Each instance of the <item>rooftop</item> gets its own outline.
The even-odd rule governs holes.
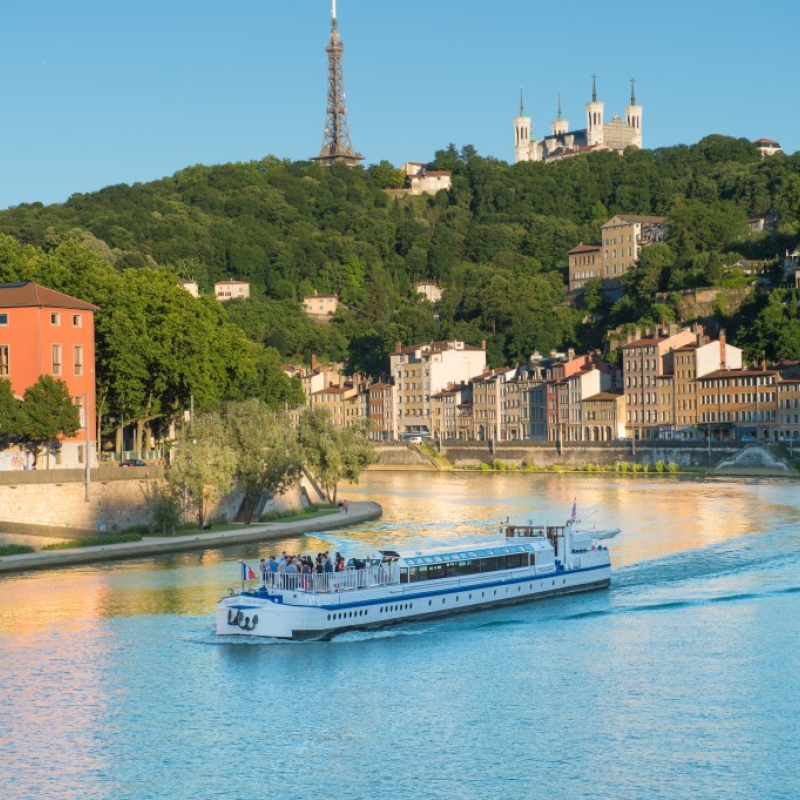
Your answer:
[[[91,304],[32,282],[16,282],[0,284],[0,308],[21,308],[25,307],[54,308],[94,311],[98,310],[97,306]]]

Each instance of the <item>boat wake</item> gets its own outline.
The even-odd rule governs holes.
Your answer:
[[[703,607],[721,603],[742,602],[757,600],[770,599],[780,596],[800,593],[800,586],[791,586],[770,591],[758,592],[741,592],[710,597],[666,602],[644,603],[636,605],[626,605],[580,612],[562,617],[566,620],[576,620],[600,617],[611,617],[621,615],[667,611],[684,608]]]

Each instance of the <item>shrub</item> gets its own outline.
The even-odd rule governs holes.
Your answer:
[[[498,459],[495,459],[492,464],[492,469],[499,471],[504,471],[506,468],[506,464]]]
[[[668,469],[670,473],[677,473],[679,470],[679,465],[675,462],[670,462],[668,466]]]
[[[522,468],[525,470],[530,471],[534,469],[534,465],[531,461],[526,459],[527,460],[524,460],[522,464]]]
[[[101,546],[132,542],[140,541],[143,537],[137,533],[125,533],[121,534],[99,537],[94,537],[83,539],[78,539],[44,546],[42,550],[46,551],[55,550],[68,550],[86,547]]]
[[[481,462],[480,467],[480,471],[491,471],[492,467],[488,464],[484,462]]]
[[[155,532],[174,535],[176,528],[179,527],[182,521],[182,509],[179,497],[174,493],[168,490],[160,492],[157,500],[153,508],[151,520],[152,528]]]
[[[615,471],[623,473],[627,473],[629,470],[629,464],[626,462],[617,462],[615,465]]]
[[[0,548],[0,557],[26,554],[36,552],[33,547],[21,545],[2,545]]]

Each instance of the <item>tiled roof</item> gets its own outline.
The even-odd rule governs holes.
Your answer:
[[[0,283],[0,308],[26,307],[55,308],[96,311],[99,307],[32,282]]]
[[[589,398],[585,398],[583,402],[606,401],[615,401],[624,396],[622,392],[603,391]]]
[[[589,252],[595,252],[601,250],[602,245],[598,244],[582,244],[568,251],[568,255],[579,254]]]

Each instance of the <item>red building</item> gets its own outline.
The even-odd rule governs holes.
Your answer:
[[[31,282],[0,284],[0,379],[10,379],[13,392],[21,398],[28,387],[36,383],[41,375],[50,375],[65,382],[75,405],[80,408],[82,428],[74,438],[63,439],[61,447],[50,460],[51,467],[80,467],[85,465],[86,451],[86,424],[89,424],[89,457],[93,466],[96,447],[94,314],[96,306]],[[0,453],[0,469],[20,466],[18,454],[13,465],[6,463]],[[85,408],[87,393],[89,406]],[[39,468],[47,466],[40,461]]]

